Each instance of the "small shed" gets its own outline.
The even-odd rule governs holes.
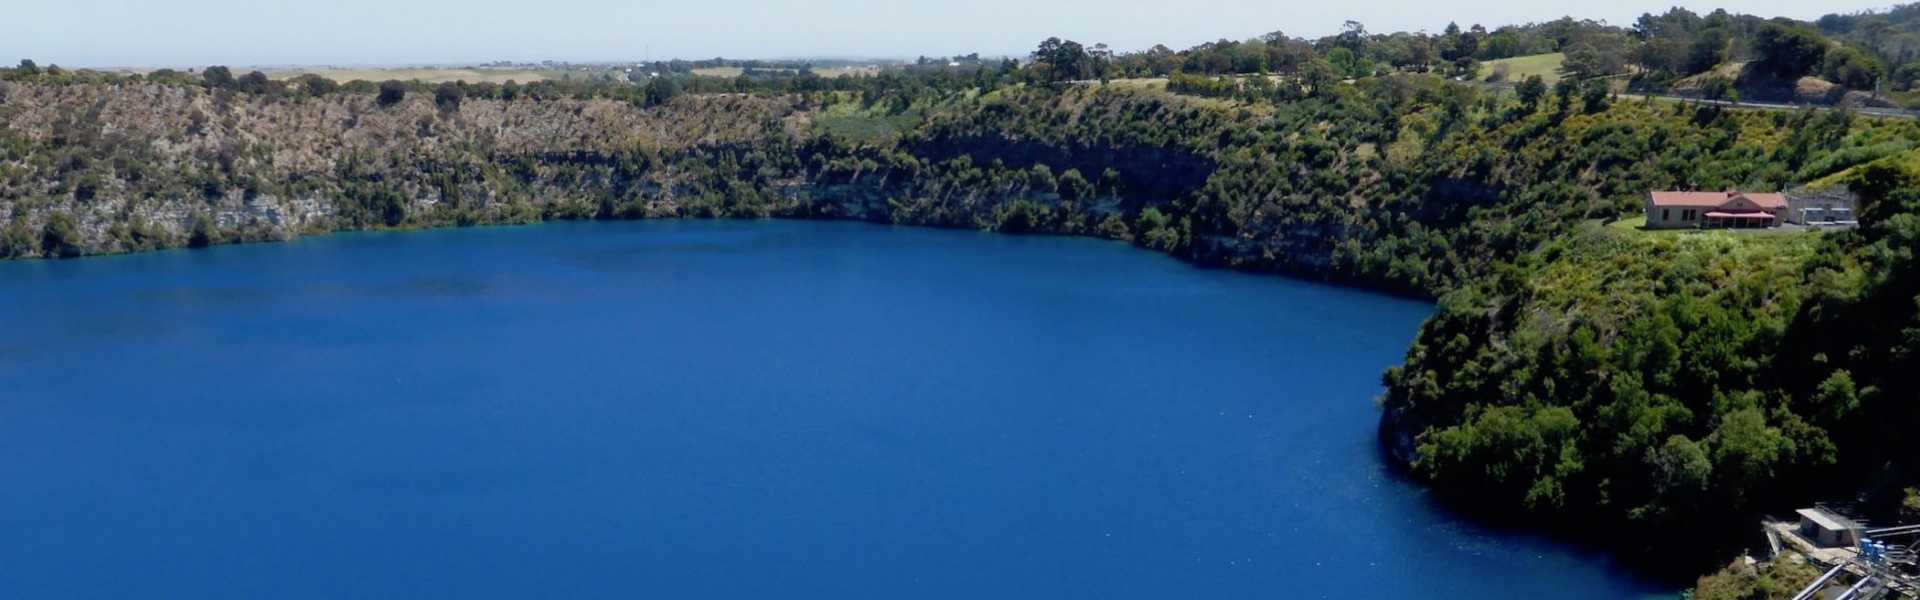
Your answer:
[[[1798,533],[1803,537],[1821,547],[1848,547],[1857,545],[1863,534],[1864,528],[1856,522],[1822,508],[1808,508],[1795,511],[1800,518]]]
[[[1812,226],[1837,227],[1857,226],[1857,198],[1843,186],[1819,190],[1797,190],[1786,194],[1788,209],[1785,216],[1788,222]]]

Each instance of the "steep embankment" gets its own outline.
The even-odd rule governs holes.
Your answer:
[[[1382,443],[1455,504],[1508,520],[1581,531],[1682,574],[1733,555],[1754,539],[1756,518],[1820,500],[1860,500],[1884,518],[1891,517],[1920,474],[1910,430],[1920,422],[1920,388],[1911,374],[1920,368],[1920,219],[1911,175],[1893,197],[1866,194],[1871,220],[1861,231],[1830,235],[1729,233],[1662,235],[1597,227],[1548,244],[1495,275],[1445,295],[1402,365],[1388,372]]]
[[[649,161],[699,148],[761,143],[768,127],[798,126],[791,106],[769,99],[725,97],[691,98],[649,111],[606,99],[470,100],[448,111],[417,95],[393,106],[379,106],[372,95],[336,94],[319,97],[271,97],[159,84],[83,85],[0,84],[0,212],[14,242],[0,252],[16,255],[124,252],[187,244],[197,231],[213,241],[280,239],[304,233],[375,226],[538,219],[541,207],[592,204],[647,184],[671,190],[680,176],[669,169],[648,169]],[[22,237],[48,243],[22,248]]]
[[[1373,80],[1296,102],[1248,105],[1119,90],[999,90],[984,94],[932,94],[915,101],[925,123],[897,138],[854,140],[820,134],[809,123],[848,95],[684,97],[654,109],[603,99],[554,98],[476,99],[444,106],[419,93],[388,107],[366,94],[272,96],[163,84],[7,84],[0,102],[0,220],[10,241],[0,252],[20,256],[132,251],[198,242],[268,239],[335,229],[527,221],[541,218],[814,215],[951,226],[1101,235],[1130,240],[1205,262],[1344,280],[1413,294],[1433,294],[1523,253],[1580,220],[1628,211],[1644,188],[1783,185],[1801,175],[1802,167],[1883,127],[1802,116],[1771,116],[1550,97],[1531,105],[1502,102],[1429,77]]]
[[[812,217],[1112,237],[1206,263],[1303,275],[1440,298],[1442,307],[1388,383],[1382,438],[1415,475],[1468,507],[1587,532],[1618,544],[1645,538],[1700,564],[1716,561],[1750,513],[1823,495],[1812,483],[1855,482],[1888,465],[1875,481],[1912,481],[1906,449],[1872,441],[1915,422],[1912,386],[1895,376],[1914,368],[1913,331],[1913,206],[1890,190],[1913,188],[1910,181],[1876,176],[1851,182],[1874,199],[1876,224],[1858,236],[1670,239],[1582,226],[1633,211],[1648,188],[1779,188],[1827,176],[1908,148],[1920,134],[1913,123],[1860,120],[1838,113],[1759,113],[1559,95],[1522,101],[1411,75],[1325,88],[1297,101],[1247,104],[1128,90],[1007,88],[918,94],[894,111],[851,94],[681,97],[654,108],[589,97],[472,98],[439,104],[419,95],[385,106],[369,94],[273,95],[150,83],[12,83],[0,88],[0,255],[59,256],[281,237],[326,230],[530,221],[547,218]],[[1650,536],[1630,534],[1678,526],[1696,537]],[[874,113],[885,128],[847,122]],[[828,131],[881,132],[854,140]],[[811,126],[830,113],[835,127]]]

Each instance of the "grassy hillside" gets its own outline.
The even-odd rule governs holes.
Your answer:
[[[1562,77],[1562,67],[1566,54],[1557,52],[1485,61],[1481,64],[1478,78],[1483,80],[1501,68],[1505,67],[1507,81],[1520,81],[1530,76],[1540,76],[1548,86],[1557,83]]]
[[[1869,147],[1860,151],[1858,164],[1851,165],[1846,168],[1820,177],[1810,182],[1809,187],[1824,188],[1848,184],[1857,180],[1870,168],[1885,168],[1908,172],[1920,173],[1920,149],[1916,149],[1920,142],[1915,140],[1903,140],[1873,147]]]

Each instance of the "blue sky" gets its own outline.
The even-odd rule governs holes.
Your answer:
[[[1859,0],[1727,0],[1716,3],[1658,0],[1641,3],[1564,0],[1315,0],[954,0],[911,2],[860,0],[713,0],[666,2],[634,0],[9,0],[0,13],[0,61],[23,57],[72,66],[163,66],[309,64],[371,65],[526,60],[623,60],[652,58],[902,57],[964,53],[1023,54],[1050,34],[1131,51],[1163,42],[1177,49],[1221,37],[1245,38],[1276,30],[1310,38],[1333,33],[1348,19],[1363,21],[1371,31],[1440,30],[1449,20],[1492,25],[1545,20],[1568,14],[1626,25],[1640,14],[1679,5],[1704,13],[1721,6],[1735,12],[1809,19],[1827,13],[1887,6]]]

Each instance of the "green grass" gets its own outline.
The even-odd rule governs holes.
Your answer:
[[[1605,229],[1609,232],[1634,237],[1676,238],[1684,234],[1699,233],[1700,230],[1688,229],[1645,229],[1646,216],[1635,216],[1625,218],[1606,224]]]
[[[1909,173],[1920,174],[1920,149],[1915,149],[1858,165],[1830,174],[1808,183],[1808,187],[1816,189],[1830,187],[1844,183],[1853,177],[1854,173],[1868,164],[1888,164],[1896,166]]]
[[[1546,84],[1553,85],[1561,79],[1560,71],[1565,58],[1564,53],[1551,53],[1516,57],[1487,61],[1481,64],[1479,78],[1483,80],[1494,72],[1497,66],[1504,65],[1507,69],[1507,81],[1517,82],[1534,75],[1540,76]]]
[[[1644,229],[1646,216],[1634,216],[1605,224],[1605,230],[1611,233],[1624,234],[1629,236],[1649,238],[1678,238],[1684,236],[1709,235],[1731,235],[1743,238],[1768,238],[1809,233],[1809,230],[1793,228],[1742,229]]]
[[[892,137],[918,126],[925,118],[924,110],[916,106],[898,113],[889,113],[879,108],[865,109],[852,102],[833,105],[814,118],[813,126],[819,131],[857,140],[876,140]]]
[[[1645,216],[1638,216],[1634,217],[1624,218],[1605,225],[1610,229],[1616,231],[1633,231],[1635,232],[1644,231],[1645,220]]]

